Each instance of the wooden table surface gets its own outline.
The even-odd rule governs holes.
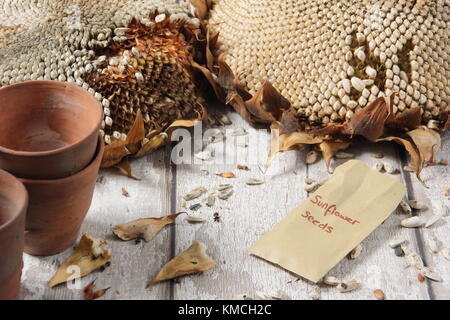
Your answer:
[[[269,133],[265,130],[253,130],[235,113],[225,108],[233,122],[230,126],[218,127],[224,132],[233,128],[246,128],[249,136],[227,136],[226,145],[220,141],[207,147],[215,150],[215,160],[225,155],[222,165],[213,160],[190,164],[175,165],[170,162],[171,148],[163,148],[148,156],[131,162],[134,175],[142,179],[138,181],[119,175],[115,169],[101,170],[92,205],[80,232],[107,240],[112,253],[111,266],[102,272],[97,271],[83,278],[79,289],[69,289],[65,284],[51,289],[45,285],[57,268],[71,253],[72,249],[51,257],[24,256],[25,263],[22,279],[21,299],[83,299],[83,287],[96,278],[97,288],[112,287],[102,299],[229,299],[242,294],[257,297],[257,292],[267,293],[278,292],[290,299],[309,299],[317,286],[282,269],[248,254],[246,249],[308,197],[303,180],[310,178],[320,181],[329,177],[323,159],[312,165],[304,164],[307,151],[294,151],[279,155],[265,175],[259,168],[266,158]],[[334,288],[320,285],[320,299],[374,299],[373,290],[382,289],[387,299],[450,299],[450,262],[441,255],[431,253],[424,240],[433,230],[444,246],[450,248],[450,220],[448,216],[429,229],[408,229],[400,227],[400,222],[406,216],[395,211],[389,219],[363,241],[363,251],[356,260],[344,259],[328,273],[341,279],[354,279],[362,283],[362,287],[354,292],[340,293]],[[433,213],[433,204],[443,201],[448,210],[449,200],[443,193],[450,185],[450,171],[448,166],[433,166],[423,169],[422,176],[429,188],[424,188],[411,173],[401,170],[408,160],[395,144],[355,145],[348,150],[372,168],[379,161],[389,162],[402,171],[394,176],[408,186],[408,199],[422,200],[428,208],[415,213],[429,218]],[[123,242],[114,237],[111,231],[112,226],[143,217],[158,217],[185,210],[181,198],[195,187],[203,186],[211,192],[221,183],[233,183],[234,193],[228,201],[218,200],[212,209],[204,205],[194,214],[206,218],[206,223],[190,224],[184,214],[178,217],[176,223],[162,230],[154,240],[148,243]],[[145,285],[171,257],[189,247],[195,239],[207,244],[207,253],[218,263],[216,268],[201,274],[192,275],[157,284],[145,290]],[[387,243],[398,236],[409,240],[413,249],[421,255],[427,265],[443,278],[443,282],[417,281],[417,269],[407,266],[406,258],[396,256]],[[449,131],[442,136],[443,147],[439,154],[441,158],[449,158],[450,136]],[[258,136],[259,152],[249,152],[252,148],[243,146],[246,140]],[[247,186],[244,181],[249,178],[265,179],[265,184],[257,186]],[[233,170],[236,179],[224,179],[214,174]],[[381,152],[386,156],[381,160],[372,157],[372,152]],[[251,171],[237,170],[236,164],[247,165]],[[333,168],[347,160],[332,160]],[[188,203],[188,207],[202,201],[203,197]],[[126,197],[120,192],[123,187],[131,196]],[[220,222],[214,220],[214,212],[219,213]],[[256,141],[246,141],[254,147]]]

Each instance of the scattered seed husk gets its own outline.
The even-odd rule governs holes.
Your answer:
[[[415,168],[409,165],[406,165],[403,167],[404,171],[409,172],[414,172],[416,171]]]
[[[395,174],[399,172],[398,169],[389,163],[384,163],[384,170],[389,174]]]
[[[446,166],[449,165],[449,161],[446,159],[442,159],[437,163],[440,165]]]
[[[84,299],[87,300],[94,300],[99,298],[103,296],[110,288],[103,289],[99,290],[94,290],[96,286],[95,283],[96,280],[93,280],[92,282],[87,285],[84,289]]]
[[[375,167],[376,171],[381,172],[385,171],[384,170],[384,164],[383,162],[379,162],[377,163],[376,163]]]
[[[188,216],[187,216],[186,220],[191,223],[202,223],[206,221],[206,219],[200,217]]]
[[[213,215],[214,221],[216,222],[220,222],[220,216],[218,212],[215,212]]]
[[[441,253],[444,257],[446,259],[449,261],[450,261],[450,249],[448,248],[444,248],[440,251]]]
[[[193,155],[197,158],[204,161],[209,160],[212,158],[212,152],[208,150],[204,150],[204,151],[199,152]]]
[[[433,231],[429,231],[427,234],[427,244],[429,248],[432,252],[436,254],[437,253],[440,251],[440,246],[441,246],[440,242],[437,238],[435,233]]]
[[[420,267],[421,274],[422,274],[427,278],[434,281],[438,282],[442,282],[443,281],[442,277],[435,272],[430,269],[431,268],[426,267],[422,267],[421,269]]]
[[[307,178],[304,180],[306,184],[310,185],[314,183],[317,183],[317,181],[309,178]]]
[[[435,224],[437,222],[445,216],[447,215],[447,209],[445,205],[442,201],[437,201],[432,203],[433,212],[433,216],[426,222],[425,227],[428,228]]]
[[[347,280],[349,281],[342,282],[336,286],[337,290],[342,293],[349,292],[357,289],[360,287],[360,283],[355,280]]]
[[[208,142],[211,143],[216,143],[221,142],[225,140],[225,136],[221,133],[213,135],[212,135],[208,137]]]
[[[275,290],[277,291],[270,292],[266,292],[256,291],[256,297],[262,300],[289,300],[289,298],[285,293],[280,290]]]
[[[317,285],[311,285],[309,288],[308,296],[310,300],[319,300],[321,295],[321,291],[319,286]]]
[[[340,151],[339,151],[333,156],[337,159],[351,159],[355,157],[354,154],[349,153]]]
[[[408,200],[407,202],[408,204],[412,209],[421,210],[426,208],[425,204],[419,200]]]
[[[126,197],[130,197],[130,195],[126,189],[122,188],[121,190],[121,194]]]
[[[379,159],[384,158],[384,155],[381,153],[372,153],[372,157],[375,158]]]
[[[218,196],[219,198],[219,199],[223,200],[227,200],[228,199],[232,196],[234,192],[232,188],[231,188],[224,190],[220,192]]]
[[[220,184],[217,189],[219,191],[223,191],[227,190],[231,188],[232,188],[234,187],[230,184]]]
[[[389,245],[392,249],[396,249],[395,248],[400,246],[405,243],[405,245],[408,241],[404,239],[395,239],[389,242]]]
[[[60,266],[53,277],[48,283],[48,287],[53,287],[64,282],[85,276],[91,273],[95,270],[98,269],[107,263],[111,258],[111,251],[102,247],[108,242],[102,240],[96,239],[86,234],[81,237],[81,238],[79,243],[72,255]],[[73,267],[75,266],[79,267],[79,273],[75,274],[73,272]]]
[[[422,227],[425,223],[424,219],[420,217],[416,216],[414,216],[405,219],[401,221],[401,226],[408,228],[413,228]]]
[[[313,192],[317,190],[320,186],[320,184],[318,183],[312,183],[312,184],[305,186],[304,190],[307,192]]]
[[[237,165],[237,169],[241,170],[250,171],[250,168],[248,166],[244,165]]]
[[[333,276],[326,276],[323,278],[323,282],[327,285],[332,286],[336,286],[340,284],[342,282],[339,279]]]
[[[164,265],[155,278],[148,283],[147,287],[161,281],[167,280],[194,273],[203,272],[214,268],[216,265],[215,261],[207,255],[206,251],[207,247],[202,243],[196,240],[189,248],[172,259]]]
[[[405,255],[410,255],[408,254],[415,253],[410,249],[409,245],[409,242],[407,241],[406,241],[399,246],[403,249],[403,250],[405,253]]]
[[[420,269],[424,267],[424,264],[422,259],[419,255],[414,252],[412,252],[406,255],[406,256],[408,263],[409,266],[412,266],[420,270]]]
[[[348,259],[353,260],[354,260],[361,254],[363,246],[360,244],[352,250],[348,255]]]
[[[399,205],[399,207],[403,213],[407,214],[411,214],[412,212],[411,208],[407,201],[403,200],[402,200]]]
[[[231,136],[244,136],[248,134],[248,132],[243,128],[234,128],[236,129],[227,130],[227,133]]]
[[[403,250],[400,246],[397,246],[394,250],[395,255],[399,257],[401,257],[405,256],[405,254]]]
[[[221,173],[215,175],[225,178],[235,178],[235,174],[232,172],[224,172],[226,173]]]
[[[189,210],[194,211],[196,211],[200,209],[202,205],[199,203],[198,203],[191,205],[189,208]]]
[[[425,280],[424,276],[420,273],[418,273],[417,276],[418,281],[420,282],[424,282]]]
[[[246,182],[247,185],[259,185],[264,184],[264,180],[253,178],[249,178]]]
[[[313,150],[309,152],[308,152],[306,156],[306,163],[309,164],[314,164],[319,158],[319,153],[317,151]]]
[[[167,225],[173,223],[178,216],[184,212],[178,213],[159,218],[147,218],[139,219],[123,224],[115,226],[112,231],[116,236],[122,240],[127,241],[132,240],[137,238],[141,238],[148,242],[155,238],[158,233]]]
[[[207,206],[210,207],[214,206],[216,199],[216,197],[214,193],[212,193],[206,198],[206,202],[205,200]]]
[[[231,119],[225,114],[223,114],[219,116],[217,120],[218,120],[221,125],[226,126],[231,125],[232,123]]]
[[[198,187],[190,192],[184,196],[183,197],[184,200],[187,201],[193,200],[199,197],[208,191],[203,187]]]
[[[383,291],[379,289],[377,289],[373,291],[373,293],[376,299],[379,300],[383,300],[385,299],[385,295]]]

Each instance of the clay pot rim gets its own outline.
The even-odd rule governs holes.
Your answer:
[[[103,121],[103,110],[97,99],[84,89],[72,83],[49,80],[33,80],[31,81],[20,82],[0,88],[0,94],[5,91],[11,88],[34,86],[49,86],[63,88],[63,89],[67,88],[78,92],[84,95],[98,106],[99,111],[97,114],[98,118],[97,125],[84,137],[76,142],[60,148],[44,151],[21,151],[8,148],[0,145],[0,152],[16,156],[33,157],[51,156],[60,153],[71,151],[78,148],[82,144],[86,142],[91,136],[100,130],[102,119]]]
[[[20,207],[15,210],[15,215],[6,222],[4,224],[0,224],[0,233],[4,230],[10,225],[16,222],[20,217],[22,212],[27,209],[29,197],[28,192],[25,186],[21,180],[10,173],[4,170],[0,169],[0,176],[6,177],[10,182],[15,184],[15,188],[19,191],[19,196],[14,198],[14,202],[20,203]]]
[[[52,185],[56,185],[70,182],[77,179],[81,176],[88,174],[96,164],[102,160],[105,147],[104,142],[103,144],[103,139],[99,133],[98,138],[98,142],[96,150],[94,157],[91,161],[85,168],[78,172],[70,176],[58,179],[36,179],[16,178],[25,185],[36,185],[41,184]]]

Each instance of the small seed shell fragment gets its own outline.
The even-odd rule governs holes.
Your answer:
[[[354,154],[349,153],[340,151],[339,151],[335,154],[335,158],[338,159],[350,159],[355,157]]]
[[[376,299],[379,300],[383,300],[385,299],[385,295],[383,291],[379,289],[377,289],[373,291],[373,293]]]
[[[399,239],[395,239],[389,242],[389,246],[393,249],[395,249],[397,247],[401,246],[403,244],[408,242],[408,241],[404,239],[400,239],[399,237]]]
[[[215,175],[225,178],[235,178],[235,174],[232,172],[224,172],[226,173],[221,173]]]
[[[381,153],[372,153],[372,157],[378,159],[380,159],[384,157],[385,156]]]
[[[220,192],[218,196],[220,200],[225,200],[229,199],[234,192],[232,188],[230,188],[225,190],[224,190]]]
[[[252,178],[251,178],[246,181],[247,186],[248,185],[259,185],[264,184],[264,180]]]
[[[216,197],[214,193],[210,194],[206,199],[206,201],[205,201],[207,206],[210,207],[214,206],[216,199]]]
[[[86,286],[83,291],[84,291],[84,299],[87,300],[94,300],[99,298],[103,296],[109,289],[109,288],[98,290],[94,290],[96,286],[95,283],[96,280],[94,280]]]
[[[402,200],[399,205],[399,207],[403,213],[407,214],[411,214],[412,212],[411,208],[408,203],[404,200]]]
[[[161,281],[163,281],[190,274],[207,271],[214,268],[216,265],[215,261],[207,255],[206,251],[207,247],[202,243],[196,240],[190,247],[166,263],[158,273],[155,278],[148,283],[147,287]]]
[[[409,206],[413,209],[420,210],[425,209],[426,207],[423,202],[422,202],[419,200],[408,200],[407,202]]]
[[[182,198],[186,201],[189,201],[197,198],[204,194],[207,190],[203,187],[198,187],[187,194]]]
[[[317,151],[313,150],[309,152],[308,152],[306,156],[306,163],[309,164],[314,164],[319,158],[319,153]]]
[[[209,160],[212,158],[212,154],[211,151],[207,150],[206,150],[199,152],[193,155],[197,158],[204,161]]]
[[[413,216],[405,219],[401,221],[401,226],[408,228],[413,228],[422,227],[425,223],[425,222],[422,218],[417,216]]]
[[[442,277],[427,267],[422,267],[420,270],[423,275],[427,278],[433,281],[440,282],[444,281],[443,280]]]
[[[159,218],[148,218],[138,219],[124,224],[118,225],[113,228],[113,233],[122,240],[127,241],[132,240],[138,238],[143,238],[147,242],[151,241],[166,225],[173,223],[178,216],[184,212],[174,214],[167,216]]]
[[[343,293],[352,291],[357,289],[360,287],[360,283],[355,280],[351,280],[343,282],[342,282],[336,287],[339,292]]]
[[[186,220],[191,223],[202,223],[206,221],[206,219],[200,217],[188,216],[187,216]]]
[[[437,238],[435,233],[431,231],[428,234],[427,238],[426,238],[429,249],[434,253],[438,253],[440,250],[440,242]]]
[[[340,284],[342,282],[339,279],[333,276],[326,276],[323,278],[323,282],[327,285],[332,286],[336,286]]]
[[[52,279],[47,283],[50,288],[67,281],[82,277],[89,274],[106,264],[111,258],[111,251],[102,247],[108,242],[102,240],[96,239],[86,234],[81,238],[79,243],[72,255],[59,267]],[[73,272],[73,267],[75,266],[79,268],[79,273],[75,274]]]
[[[362,248],[363,248],[361,244],[360,244],[352,250],[348,255],[348,259],[353,260],[354,260],[361,254],[362,250]]]

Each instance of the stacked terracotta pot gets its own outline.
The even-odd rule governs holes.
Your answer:
[[[90,207],[96,180],[104,149],[103,140],[98,136],[103,116],[99,102],[85,90],[72,84],[53,81],[30,81],[17,84],[0,89],[0,170],[0,229],[0,299],[16,299],[20,286],[20,277],[22,266],[22,252],[39,256],[56,254],[70,247],[75,243],[82,223]]]

